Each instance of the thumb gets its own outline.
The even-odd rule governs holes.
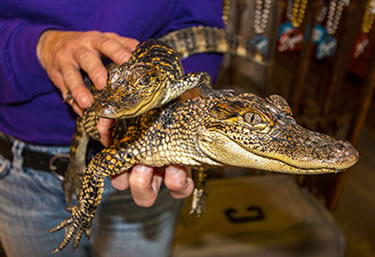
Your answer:
[[[100,118],[97,125],[97,129],[99,133],[100,137],[100,140],[103,145],[103,146],[107,147],[111,145],[113,142],[112,136],[112,132],[111,128],[114,122],[114,120],[110,119]]]

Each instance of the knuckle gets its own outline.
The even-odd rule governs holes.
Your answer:
[[[67,54],[65,50],[63,49],[65,48],[58,48],[55,52],[55,57],[57,61],[61,60],[61,59],[65,58],[66,54]]]
[[[55,68],[53,67],[49,69],[48,68],[47,73],[49,77],[57,88],[61,89],[64,88],[64,84],[62,80],[61,79],[61,73]]]
[[[99,45],[100,49],[104,49],[111,48],[114,42],[115,41],[110,38],[106,37],[102,37],[100,41],[99,40]]]
[[[119,35],[117,33],[111,32],[105,32],[104,35],[110,37],[118,37]]]
[[[91,52],[86,49],[83,49],[82,51],[81,49],[78,55],[78,59],[80,63],[89,61],[92,54]]]
[[[156,197],[151,197],[147,199],[142,198],[144,199],[134,199],[134,200],[138,206],[145,207],[151,207],[154,203],[156,199]]]
[[[73,99],[75,99],[76,102],[82,94],[81,91],[75,88],[70,88],[70,89]]]
[[[62,54],[66,55],[66,52],[71,51],[75,50],[74,49],[77,45],[77,41],[74,39],[70,40],[69,40],[65,42],[61,45],[60,50],[62,50]]]
[[[102,36],[102,33],[98,31],[94,30],[90,31],[88,31],[83,34],[83,38],[84,37],[87,39],[95,39]]]
[[[75,77],[75,71],[71,69],[70,69],[63,71],[63,76],[66,81],[69,82]]]
[[[95,66],[94,66],[87,72],[91,74],[92,74],[92,79],[95,80],[96,80],[104,76],[106,76],[107,72],[105,68],[103,67],[105,66],[101,66],[97,65]]]

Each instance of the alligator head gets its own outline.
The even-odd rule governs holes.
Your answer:
[[[130,118],[135,117],[147,111],[160,106],[169,101],[177,97],[175,92],[170,92],[174,89],[170,85],[183,75],[182,65],[179,57],[173,49],[164,43],[154,39],[150,39],[140,44],[133,52],[130,61],[119,66],[112,63],[107,67],[108,73],[108,79],[105,88],[95,94],[95,99],[93,108],[98,116],[108,118]]]
[[[281,96],[273,95],[265,99],[252,94],[242,94],[233,98],[228,98],[229,101],[218,101],[208,109],[209,119],[203,124],[204,128],[199,133],[197,143],[201,151],[215,161],[222,164],[260,169],[280,172],[302,174],[310,174],[336,172],[350,167],[359,159],[359,153],[349,142],[335,139],[326,135],[308,130],[297,124],[287,103]]]
[[[98,116],[108,118],[129,118],[137,116],[149,110],[159,106],[163,99],[163,93],[167,84],[165,81],[166,74],[161,73],[156,66],[151,63],[138,63],[131,65],[125,63],[120,66],[113,64],[110,65],[108,69],[108,78],[107,83],[104,89],[98,92],[95,96],[94,108]]]

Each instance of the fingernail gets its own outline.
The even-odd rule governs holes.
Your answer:
[[[176,174],[181,173],[184,169],[180,167],[176,166],[168,166],[167,168],[169,173],[173,173]]]
[[[89,107],[91,104],[91,102],[88,96],[86,95],[81,95],[79,98],[79,102],[81,107]]]
[[[135,165],[137,166],[134,166],[133,170],[137,172],[143,173],[145,172],[149,172],[151,168],[147,166],[139,165]]]
[[[97,78],[96,79],[96,83],[97,81],[96,85],[98,89],[103,89],[105,87],[106,83],[106,77],[101,76]]]

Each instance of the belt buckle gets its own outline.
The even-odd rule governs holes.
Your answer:
[[[62,153],[57,153],[50,159],[49,164],[49,168],[52,174],[54,174],[56,178],[57,178],[61,181],[64,181],[64,176],[61,175],[56,172],[57,168],[55,164],[56,161],[61,158],[70,158],[70,154]]]

